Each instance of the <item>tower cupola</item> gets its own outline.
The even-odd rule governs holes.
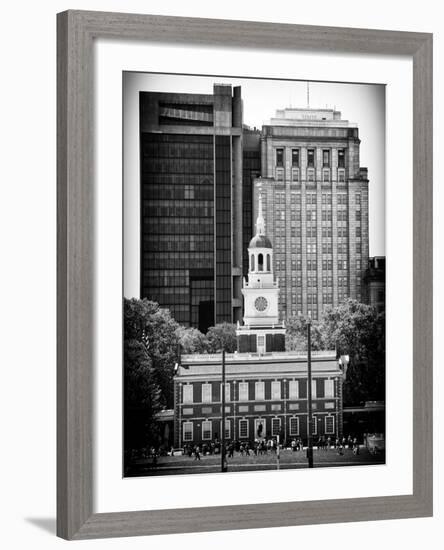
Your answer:
[[[279,323],[279,311],[278,307],[279,289],[278,281],[274,279],[273,268],[273,248],[271,240],[265,234],[265,222],[263,212],[262,196],[260,194],[256,227],[256,234],[251,240],[248,247],[249,261],[249,267],[248,278],[243,281],[242,293],[244,298],[244,325],[237,328],[239,352],[256,352],[260,354],[276,351],[283,351],[285,347],[285,326]]]

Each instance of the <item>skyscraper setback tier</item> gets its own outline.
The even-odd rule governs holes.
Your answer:
[[[261,144],[262,176],[254,181],[253,217],[257,211],[258,199],[262,196],[265,221],[268,233],[274,244],[275,271],[281,291],[279,308],[284,319],[303,314],[318,319],[326,306],[336,306],[349,297],[366,302],[367,298],[364,276],[369,254],[368,213],[368,186],[367,169],[360,167],[359,151],[360,143],[357,125],[341,119],[341,114],[334,110],[302,109],[285,109],[277,112],[276,117],[262,128]]]
[[[141,297],[146,297],[169,309],[173,317],[181,324],[196,327],[204,331],[210,326],[223,321],[234,322],[241,319],[242,232],[242,108],[240,88],[215,84],[213,95],[140,92],[141,217]]]

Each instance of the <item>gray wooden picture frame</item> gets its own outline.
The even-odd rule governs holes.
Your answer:
[[[57,135],[58,250],[57,281],[58,305],[57,400],[57,532],[60,537],[72,539],[224,530],[431,516],[432,510],[432,112],[432,34],[347,28],[340,28],[113,13],[67,11],[57,15]],[[413,485],[413,494],[396,496],[162,510],[106,513],[93,513],[93,319],[94,197],[93,174],[93,42],[101,37],[176,43],[256,48],[344,52],[409,56],[413,61],[413,282]]]

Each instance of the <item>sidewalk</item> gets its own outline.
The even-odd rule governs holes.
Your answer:
[[[201,456],[200,462],[193,456],[175,456],[157,457],[157,463],[153,465],[153,459],[142,459],[135,462],[126,474],[128,476],[178,474],[185,474],[219,471],[221,462],[221,454]],[[381,464],[385,463],[385,453],[375,455],[371,454],[365,447],[361,445],[359,454],[355,455],[351,449],[345,449],[341,455],[336,449],[320,450],[314,447],[314,467],[326,467]],[[228,471],[264,470],[277,469],[277,456],[275,452],[269,454],[242,456],[237,451],[231,459],[227,457]],[[280,469],[299,468],[308,467],[307,463],[306,448],[302,451],[293,451],[285,449],[280,451],[279,464]]]

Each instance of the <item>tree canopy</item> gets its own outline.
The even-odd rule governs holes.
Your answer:
[[[237,347],[236,325],[230,323],[224,322],[209,328],[207,333],[208,349],[208,353],[215,353],[220,352],[223,348],[228,353],[232,353],[236,351]]]
[[[385,314],[378,314],[374,308],[349,298],[342,304],[334,308],[327,308],[324,312],[320,321],[312,323],[312,350],[335,349],[339,355],[349,355],[350,359],[344,389],[344,404],[357,404],[370,400],[385,400]],[[291,318],[287,325],[286,342],[286,349],[291,350],[307,351],[307,319]]]
[[[192,327],[186,327],[180,326],[177,330],[177,335],[179,340],[181,352],[184,354],[207,353],[208,349],[208,340],[206,336],[197,329]]]
[[[287,351],[307,351],[307,329],[308,319],[303,316],[299,317],[291,317],[286,325],[285,345]],[[312,321],[311,326],[311,344],[312,350],[320,350],[325,349],[321,332],[320,332],[318,323]]]
[[[124,417],[125,427],[124,433],[125,441],[125,449],[138,448],[150,445],[156,441],[157,435],[155,416],[161,409],[161,391],[155,380],[152,363],[144,344],[134,339],[124,341],[124,407],[125,413]]]
[[[160,308],[157,303],[144,299],[133,299],[124,299],[124,337],[125,341],[135,340],[143,344],[152,364],[152,375],[160,390],[160,402],[162,406],[169,408],[173,406],[173,387],[174,365],[178,359],[179,339],[177,332],[179,325],[171,316],[168,310]]]

